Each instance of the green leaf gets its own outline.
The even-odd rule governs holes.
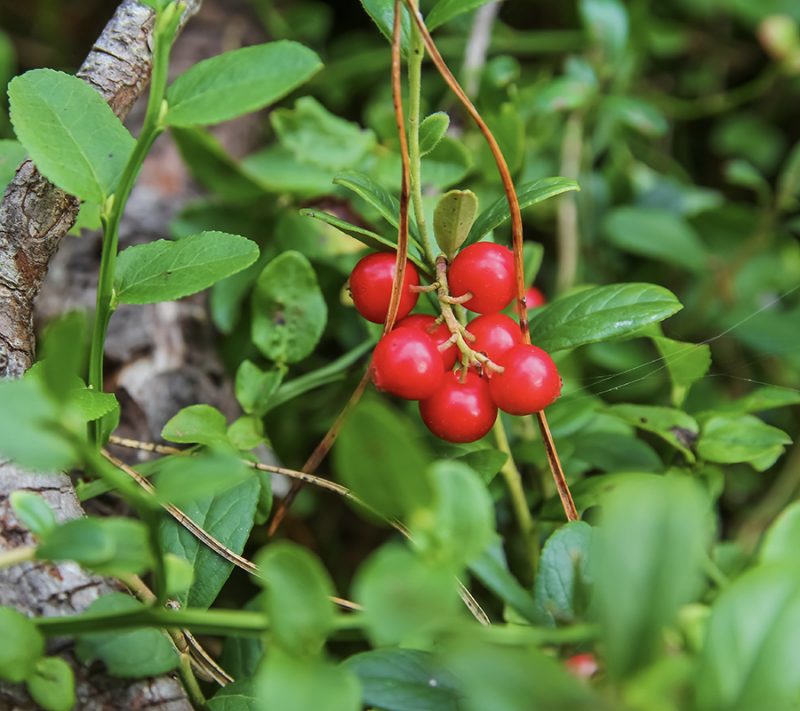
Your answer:
[[[228,443],[227,432],[227,423],[224,415],[217,409],[209,405],[201,404],[190,406],[182,409],[165,424],[161,432],[162,437],[170,442],[200,444],[211,447]]]
[[[535,600],[541,616],[550,626],[574,623],[583,617],[587,609],[592,581],[591,563],[594,532],[591,526],[581,520],[565,524],[555,531],[546,542],[542,552],[535,584]]]
[[[0,648],[0,678],[13,683],[18,683],[30,677],[34,670],[36,664],[45,652],[44,638],[31,620],[14,609],[7,607],[0,607],[0,637],[4,641]]]
[[[126,678],[143,678],[163,674],[176,668],[179,663],[179,654],[164,631],[146,628],[142,629],[89,633],[78,636],[75,650],[78,657],[87,664],[97,659],[105,664],[107,672],[110,676]],[[125,613],[144,608],[143,604],[123,593],[112,593],[96,599],[87,609],[87,613]]]
[[[0,195],[5,192],[5,189],[14,177],[17,169],[24,159],[26,154],[25,149],[19,142],[3,138],[0,142]]]
[[[322,68],[319,57],[311,50],[293,41],[278,41],[229,51],[196,64],[176,79],[167,91],[168,110],[164,120],[170,126],[199,126],[219,123],[258,110],[280,99],[308,80]]]
[[[594,711],[603,707],[602,703],[591,695],[589,688],[567,673],[559,661],[530,646],[523,647],[489,642],[474,634],[451,637],[441,657],[444,665],[458,679],[463,698],[458,707],[464,711]]]
[[[445,111],[440,111],[429,115],[422,120],[419,127],[419,148],[420,156],[423,157],[432,152],[445,135],[449,127],[450,123],[449,115]]]
[[[11,493],[10,502],[17,519],[36,536],[41,538],[45,536],[56,527],[56,520],[53,511],[41,495],[25,490],[18,490]]]
[[[87,387],[83,382],[76,378],[77,387],[68,392],[67,405],[82,422],[90,422],[107,416],[120,408],[119,403],[113,393],[100,392]]]
[[[265,663],[256,677],[256,698],[263,702],[256,708],[265,709],[264,700],[268,700],[270,706],[281,711],[308,711],[315,709],[330,711],[361,711],[360,688],[356,677],[348,670],[319,658],[300,658],[287,654],[279,648],[269,650]]]
[[[45,472],[68,468],[77,462],[77,455],[72,445],[54,424],[59,414],[56,408],[43,392],[41,383],[36,378],[28,377],[21,380],[0,380],[0,401],[3,405],[0,409],[0,454],[33,471]]]
[[[250,155],[242,162],[241,167],[245,174],[268,192],[293,195],[305,199],[331,194],[334,190],[332,183],[332,171],[299,161],[290,150],[280,145],[276,144]]]
[[[157,480],[156,493],[161,501],[178,504],[221,494],[254,476],[254,471],[237,457],[220,452],[211,451],[194,456],[177,455],[166,457],[159,461],[159,468]]]
[[[759,562],[763,564],[767,563],[782,562],[793,564],[797,562],[797,554],[800,544],[800,502],[794,502],[784,509],[770,526],[764,535],[758,554]]]
[[[366,12],[370,16],[386,39],[391,43],[393,34],[394,14],[394,0],[361,0],[361,4]],[[405,7],[402,7],[401,14],[401,52],[403,56],[407,56],[411,26],[411,20]]]
[[[228,428],[227,435],[229,442],[238,450],[249,450],[258,446],[264,442],[264,430],[262,420],[258,417],[246,415],[236,419]]]
[[[703,273],[707,267],[707,254],[705,248],[696,232],[686,221],[669,210],[659,208],[630,206],[618,208],[609,213],[603,223],[603,230],[610,243],[622,250],[637,255],[680,267],[694,273]]]
[[[507,605],[529,622],[536,624],[540,623],[540,615],[530,592],[524,588],[510,572],[503,558],[502,545],[499,539],[491,549],[487,549],[481,556],[471,562],[469,568],[471,573],[488,589]]]
[[[742,414],[765,411],[797,404],[800,404],[800,391],[790,388],[784,388],[776,386],[766,386],[757,389],[747,395],[732,402],[722,408],[727,412]]]
[[[629,22],[626,8],[620,0],[580,0],[579,7],[582,21],[594,43],[603,49],[607,61],[612,61],[620,57],[626,46],[628,38]]]
[[[300,214],[326,223],[373,249],[381,251],[395,252],[397,248],[396,235],[391,240],[365,228],[347,222],[325,212],[311,208],[300,209]],[[418,250],[417,244],[410,239],[408,259],[423,273],[430,273],[430,267],[417,254],[411,253],[414,249]]]
[[[69,391],[75,387],[79,369],[82,364],[84,352],[83,347],[86,325],[85,316],[82,312],[72,311],[58,318],[48,325],[43,335],[42,354],[38,372],[50,394],[59,402],[64,402]]]
[[[254,679],[237,679],[239,680],[222,688],[210,699],[205,703],[210,711],[257,711],[258,707]]]
[[[560,177],[549,177],[540,179],[523,185],[517,190],[521,210],[563,193],[580,189],[574,180]],[[478,241],[484,236],[510,220],[510,214],[506,198],[502,197],[487,209],[483,211],[473,225],[465,246]]]
[[[181,508],[190,519],[236,554],[242,554],[253,525],[260,485],[257,478],[253,477],[215,496],[194,496],[182,504]],[[164,550],[188,561],[193,569],[193,581],[189,589],[176,596],[182,605],[195,608],[207,608],[213,603],[235,566],[210,549],[170,517],[163,517],[160,528],[160,537]]]
[[[374,341],[370,339],[357,346],[336,360],[327,365],[286,382],[281,385],[276,393],[270,401],[268,412],[305,393],[331,383],[343,380],[346,375],[346,370],[374,347]]]
[[[426,17],[425,24],[430,31],[463,13],[468,12],[488,3],[490,0],[438,0]]]
[[[598,90],[596,79],[592,77],[589,81],[585,77],[563,76],[550,81],[537,93],[535,106],[540,114],[553,114],[559,112],[575,111],[586,107],[595,97]]]
[[[623,124],[648,137],[658,137],[664,135],[670,126],[664,115],[654,104],[639,98],[616,96],[611,96],[603,100],[603,109]]]
[[[63,659],[56,657],[45,657],[38,662],[32,675],[26,679],[26,686],[32,698],[46,711],[70,711],[76,703],[75,684],[72,669]]]
[[[242,169],[241,164],[228,155],[219,142],[214,136],[200,129],[172,127],[171,133],[185,163],[196,181],[228,202],[239,204],[254,200],[264,194],[264,188]]]
[[[638,283],[627,283],[589,288],[567,295],[536,311],[531,318],[531,333],[536,344],[548,352],[575,348],[583,345],[636,335],[646,325],[664,320],[681,309],[682,305],[672,293],[660,286]]]
[[[789,210],[795,205],[800,194],[800,141],[791,150],[788,157],[784,162],[778,179],[777,194],[777,203],[779,208],[783,210]]]
[[[643,472],[664,470],[663,464],[657,453],[646,443],[632,435],[627,435],[604,431],[596,432],[581,432],[572,442],[575,448],[571,459],[589,463],[592,467],[608,472],[621,472],[630,471]]]
[[[56,527],[42,537],[35,556],[42,560],[72,560],[102,575],[142,574],[152,566],[153,561],[147,528],[142,522],[122,517],[74,519]]]
[[[384,188],[376,183],[366,174],[354,171],[346,171],[339,174],[334,178],[333,182],[346,188],[360,197],[373,207],[391,226],[397,229],[399,225],[399,201]],[[417,228],[412,216],[409,218],[409,233],[417,245],[419,236]]]
[[[223,279],[242,270],[257,260],[260,251],[255,243],[241,236],[221,232],[207,231],[177,241],[159,240],[125,249],[119,256],[115,278],[115,295],[120,303],[142,304],[179,299],[203,290]]]
[[[444,190],[463,181],[470,171],[473,165],[473,160],[471,155],[461,142],[447,136],[444,136],[436,147],[422,161],[422,179],[424,187],[431,186],[440,190]],[[417,232],[416,223],[413,221],[410,231],[416,238]]]
[[[791,438],[782,430],[768,425],[758,418],[751,415],[729,416],[721,415],[712,418],[704,424],[697,446],[698,455],[708,461],[723,463],[753,462],[769,452],[783,451],[784,446],[792,443]]]
[[[266,265],[259,276],[252,296],[253,316],[251,332],[253,341],[266,357],[279,363],[295,363],[305,358],[313,351],[321,336],[327,320],[327,306],[320,290],[314,270],[305,256],[295,251],[288,251],[281,254]]]
[[[362,704],[387,711],[458,711],[460,695],[456,680],[439,666],[431,653],[410,649],[388,648],[359,653],[343,661],[343,666],[357,675],[362,686]]]
[[[680,606],[694,600],[701,589],[706,544],[713,529],[706,496],[692,480],[682,477],[633,479],[618,486],[604,500],[603,517],[596,544],[597,564],[595,568],[597,607],[600,618],[608,672],[612,679],[620,679],[633,674],[654,660],[663,648],[663,628],[673,622]]]
[[[706,640],[697,671],[697,709],[707,710],[746,711],[752,709],[792,709],[800,695],[800,678],[796,673],[796,660],[800,654],[800,637],[796,632],[800,623],[800,578],[796,564],[774,563],[759,566],[743,575],[723,591],[714,604],[707,627]]]
[[[434,491],[434,499],[430,510],[421,510],[410,518],[409,525],[416,546],[434,559],[442,560],[451,565],[461,565],[470,563],[484,551],[492,539],[495,527],[493,502],[485,485],[476,473],[463,463],[452,461],[438,461],[431,467],[430,475]]]
[[[163,556],[165,573],[165,593],[171,598],[176,598],[181,594],[189,590],[194,580],[194,571],[192,563],[185,559],[177,555],[171,553],[167,553]]]
[[[662,337],[653,337],[653,341],[667,367],[673,385],[672,400],[677,407],[682,403],[692,385],[705,376],[711,365],[711,349],[707,344],[695,344],[682,342]]]
[[[270,120],[281,143],[292,151],[298,160],[335,171],[355,166],[375,144],[376,140],[373,132],[332,114],[313,97],[301,97],[295,104],[295,109],[277,109],[271,113]]]
[[[699,431],[697,423],[691,416],[679,410],[664,407],[626,404],[608,406],[605,411],[609,414],[620,419],[630,425],[655,434],[683,453],[687,460],[693,463],[696,458],[691,448],[694,444]]]
[[[478,207],[478,198],[471,190],[452,190],[439,197],[434,212],[433,220],[434,232],[437,243],[446,256],[452,259],[466,239],[474,222]]]
[[[428,454],[423,448],[416,431],[387,406],[376,400],[368,400],[363,402],[350,414],[333,450],[335,466],[340,478],[367,504],[385,516],[407,516],[428,506],[433,496],[432,486],[427,472]]]
[[[500,470],[508,458],[507,454],[496,449],[492,448],[484,447],[454,457],[455,461],[462,462],[478,473],[481,478],[488,484]]]
[[[113,191],[136,142],[101,96],[81,79],[49,69],[35,69],[14,79],[9,85],[10,115],[17,136],[42,174],[68,193],[88,202],[102,203]]]
[[[293,654],[301,656],[313,655],[320,652],[334,623],[334,608],[330,598],[334,593],[333,583],[318,559],[305,549],[288,542],[279,542],[262,550],[256,558],[260,579],[266,590],[265,597],[266,611],[270,620],[272,643]]]
[[[459,601],[456,584],[455,569],[439,563],[428,563],[401,545],[389,543],[383,546],[359,568],[354,583],[355,600],[364,606],[363,617],[367,636],[375,646],[399,644],[432,636],[436,630],[446,627],[458,610]]]

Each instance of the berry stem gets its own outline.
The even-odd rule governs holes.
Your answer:
[[[448,260],[443,254],[436,257],[437,293],[443,319],[451,333],[451,342],[461,351],[461,362],[464,370],[471,366],[496,372],[503,372],[503,368],[495,363],[483,353],[473,350],[466,341],[475,339],[458,320],[453,310],[453,305],[461,303],[471,298],[470,294],[455,299],[450,295],[447,277]]]

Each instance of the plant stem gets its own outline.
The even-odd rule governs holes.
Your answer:
[[[571,289],[575,282],[578,269],[580,238],[578,219],[577,198],[573,193],[558,197],[558,256],[557,293],[563,293]],[[583,149],[583,120],[580,112],[575,112],[569,118],[566,125],[562,148],[560,175],[577,180],[579,176]]]
[[[535,541],[536,533],[536,528],[526,499],[521,475],[514,461],[507,435],[501,416],[498,416],[493,427],[493,432],[498,449],[508,456],[501,470],[508,489],[512,505],[522,537],[523,548],[525,552],[525,558],[529,568],[525,573],[532,581],[538,564],[538,546]]]
[[[190,698],[192,704],[197,708],[205,708],[206,700],[192,668],[191,657],[188,652],[180,652],[180,661],[178,670],[180,674],[183,684]]]
[[[430,264],[434,266],[437,251],[432,237],[428,231],[422,197],[421,172],[421,160],[419,138],[421,94],[421,72],[424,55],[424,45],[421,40],[421,35],[415,24],[411,22],[410,51],[408,59],[408,74],[409,96],[408,121],[408,146],[411,198],[414,213],[422,244],[426,257]]]
[[[151,83],[146,112],[142,130],[119,180],[117,188],[105,207],[102,223],[104,232],[96,302],[96,308],[89,363],[89,385],[97,391],[103,391],[103,370],[104,344],[109,322],[115,308],[113,288],[121,219],[134,184],[143,163],[153,143],[163,129],[160,120],[166,87],[169,55],[183,8],[182,3],[170,5],[157,16],[154,32],[154,42]],[[98,444],[101,422],[97,420],[89,430],[93,441]]]
[[[36,550],[36,546],[22,546],[13,548],[0,554],[0,570],[9,567],[33,560],[35,556]]]

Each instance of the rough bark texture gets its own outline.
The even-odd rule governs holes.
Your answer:
[[[52,258],[75,219],[79,204],[46,181],[30,162],[25,162],[8,188],[0,210],[0,376],[20,377],[31,364],[34,356],[33,305]],[[153,12],[134,0],[126,0],[119,7],[79,71],[79,75],[101,93],[120,117],[126,116],[150,78],[150,33],[153,23]],[[79,612],[100,595],[113,589],[111,584],[72,565],[25,564],[0,571],[0,604],[12,605],[30,615],[64,615]],[[175,711],[191,709],[181,685],[170,676],[134,682],[108,678],[95,669],[78,665],[68,652],[64,655],[76,669],[77,709],[160,709]],[[35,475],[22,471],[7,461],[0,461],[0,550],[33,543],[30,535],[17,523],[7,501],[12,490],[23,489],[41,492],[61,521],[84,515],[71,482],[64,474]],[[0,709],[37,709],[20,685],[0,685]],[[185,20],[198,9],[201,0],[189,0]]]

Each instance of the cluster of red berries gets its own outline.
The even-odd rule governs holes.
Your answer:
[[[418,299],[419,276],[412,262],[407,263],[395,328],[378,341],[372,361],[372,378],[378,389],[409,400],[419,400],[420,414],[427,427],[437,436],[450,442],[472,442],[486,435],[496,420],[498,408],[513,415],[524,415],[543,410],[560,395],[561,379],[550,355],[535,346],[524,344],[518,324],[502,312],[515,296],[515,270],[512,251],[501,245],[482,242],[467,246],[454,258],[446,273],[451,297],[468,297],[463,303],[465,308],[478,314],[466,327],[469,349],[487,357],[496,368],[453,369],[460,354],[455,337],[446,323],[425,314],[410,314]],[[349,285],[355,307],[365,319],[382,324],[387,316],[395,271],[395,255],[388,253],[373,253],[361,259],[351,273]],[[542,305],[541,293],[536,290],[530,295],[540,299],[529,307]]]

